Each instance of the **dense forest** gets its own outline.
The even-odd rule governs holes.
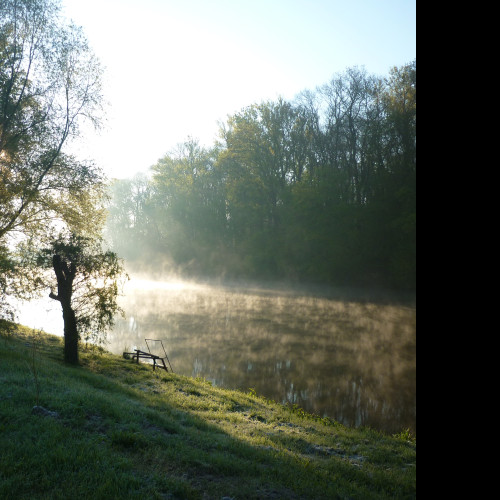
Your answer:
[[[416,60],[404,66],[392,69],[387,77],[382,78],[367,74],[364,69],[350,68],[314,91],[304,91],[292,101],[282,99],[249,106],[220,123],[219,140],[211,147],[204,147],[196,140],[190,138],[152,166],[150,174],[112,182],[106,235],[114,249],[134,267],[160,271],[167,265],[185,276],[284,280],[337,285],[379,286],[410,290],[416,289]]]

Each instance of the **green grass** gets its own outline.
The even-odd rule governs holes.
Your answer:
[[[0,321],[0,498],[5,499],[145,499],[219,499],[226,497],[237,499],[416,499],[416,442],[411,435],[388,436],[369,429],[354,429],[260,398],[252,391],[245,393],[215,388],[205,381],[156,370],[101,350],[81,349],[81,366],[71,368],[62,362],[62,339]]]

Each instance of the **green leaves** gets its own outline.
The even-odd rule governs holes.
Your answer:
[[[0,268],[0,281],[3,293],[26,298],[37,293],[47,280],[46,272],[51,269],[53,255],[63,255],[67,262],[78,267],[80,277],[92,281],[98,279],[100,273],[115,272],[107,257],[108,268],[97,264],[99,259],[89,260],[90,253],[86,253],[100,237],[104,220],[105,179],[101,170],[91,163],[81,161],[64,151],[68,142],[77,137],[83,119],[98,127],[102,108],[101,76],[102,70],[79,27],[64,24],[59,14],[61,6],[58,0],[2,0],[0,7],[0,248],[10,248],[9,266],[3,264]],[[55,240],[50,253],[39,252],[61,228],[70,233],[85,235],[86,239]]]
[[[70,278],[71,290],[65,292],[75,315],[79,336],[88,342],[101,343],[105,341],[106,333],[113,325],[115,316],[122,312],[117,301],[122,286],[127,278],[120,260],[114,252],[102,250],[102,240],[98,238],[91,238],[73,234],[62,234],[51,242],[51,246],[39,251],[37,263],[41,266],[47,268],[53,266],[56,272],[57,282],[51,273],[46,279],[45,286],[53,290],[57,288],[61,289],[61,282]],[[60,295],[51,294],[51,298],[62,301]],[[53,259],[57,259],[57,267]],[[61,276],[57,275],[60,268]]]
[[[2,208],[0,219],[0,239],[5,241],[14,231],[21,232],[27,237],[46,232],[57,220],[75,227],[87,207],[79,202],[102,185],[103,177],[97,168],[80,162],[64,153],[64,148],[70,139],[77,136],[81,121],[89,119],[97,125],[102,102],[100,65],[89,49],[80,29],[62,24],[58,15],[60,3],[52,0],[7,0],[1,4],[0,27],[0,201]]]

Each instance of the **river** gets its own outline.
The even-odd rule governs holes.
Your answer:
[[[391,433],[407,429],[416,432],[416,307],[368,297],[356,298],[359,294],[333,291],[288,290],[281,288],[235,287],[220,287],[182,282],[157,282],[136,280],[131,282],[122,305],[128,317],[119,320],[109,338],[109,349],[117,354],[137,348],[163,354],[161,343],[145,342],[145,338],[162,340],[172,367],[176,373],[207,379],[217,386],[245,390],[253,389],[259,394],[282,403],[296,404],[310,412],[323,416],[329,416],[349,426],[368,426]]]

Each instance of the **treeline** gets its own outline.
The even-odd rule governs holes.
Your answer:
[[[132,264],[148,263],[159,269],[167,261],[185,274],[209,277],[283,279],[330,284],[371,285],[408,289],[416,288],[416,65],[415,61],[400,68],[395,68],[384,78],[375,77],[358,68],[349,69],[314,91],[305,91],[291,102],[282,99],[250,106],[228,118],[220,128],[220,140],[209,148],[202,147],[191,138],[152,167],[151,175],[113,182],[107,233],[116,251]]]

